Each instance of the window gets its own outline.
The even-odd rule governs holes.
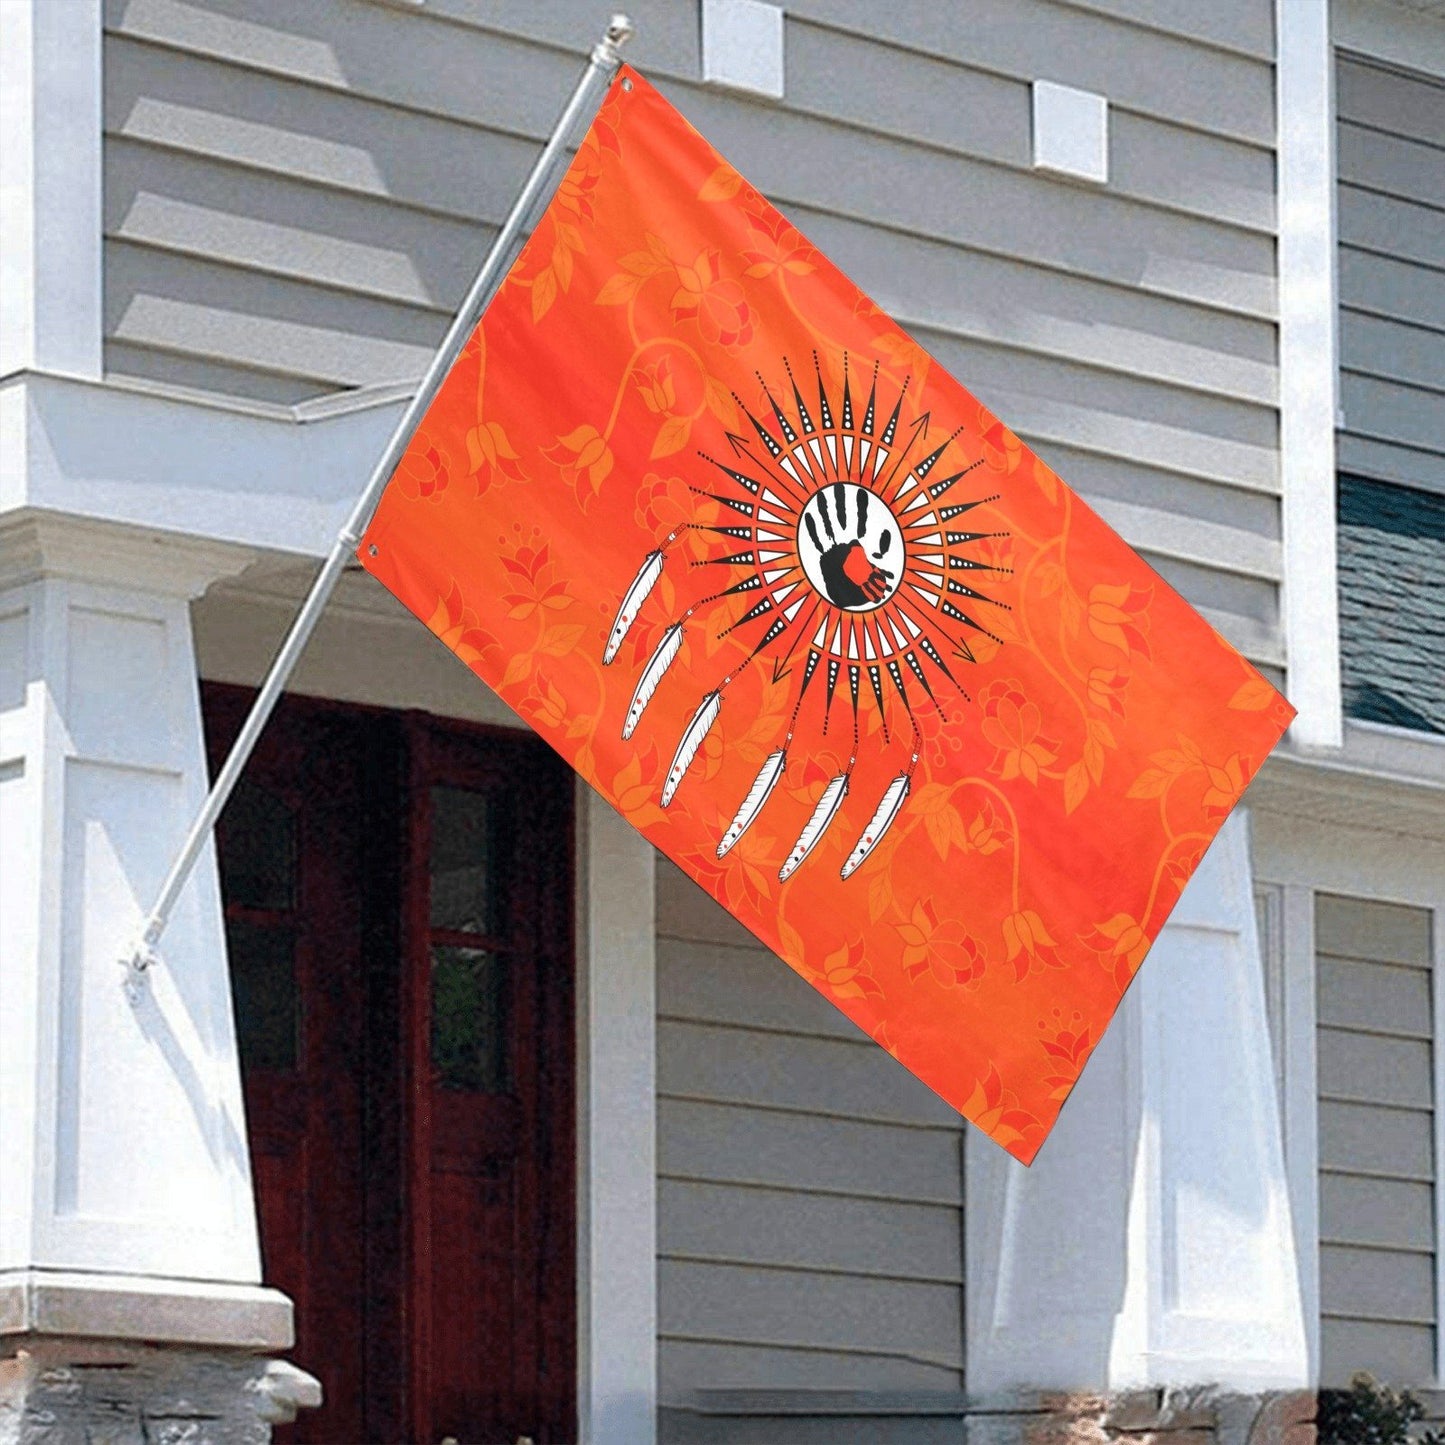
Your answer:
[[[1345,711],[1349,717],[1437,734],[1445,733],[1445,494],[1346,475],[1339,478],[1338,524],[1341,661]]]

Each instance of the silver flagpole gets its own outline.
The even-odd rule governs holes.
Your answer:
[[[620,48],[635,31],[627,15],[613,15],[573,93],[505,221],[454,320],[316,578],[255,699],[251,709],[184,842],[137,939],[122,961],[136,974],[158,961],[157,945],[177,901],[253,749],[410,440],[412,433],[473,331],[512,258],[511,254],[538,202],[548,193],[562,164],[566,143],[582,114],[594,110],[621,63]]]

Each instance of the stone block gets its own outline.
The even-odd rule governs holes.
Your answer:
[[[12,1337],[0,1362],[0,1445],[270,1445],[272,1425],[294,1419],[297,1409],[320,1404],[320,1385],[291,1365],[242,1351],[28,1335]]]
[[[1103,1427],[1101,1403],[1094,1396],[1084,1397],[1066,1397],[1049,1413],[1025,1418],[1022,1423],[1021,1445],[1111,1445],[1111,1438]]]
[[[1026,1391],[997,1392],[970,1400],[966,1424],[968,1445],[1316,1445],[1313,1422],[1316,1401],[1310,1392],[1283,1392],[1263,1395],[1243,1394],[1216,1386],[1163,1387],[1128,1390],[1106,1395],[1090,1392]]]
[[[1134,1432],[1121,1432],[1113,1437],[1117,1445],[1218,1445],[1218,1439],[1213,1428],[1175,1428],[1161,1427],[1156,1429]]]
[[[1161,1427],[1168,1414],[1164,1401],[1164,1391],[1155,1388],[1119,1392],[1111,1398],[1103,1415],[1103,1424],[1110,1430],[1134,1432],[1155,1430]]]
[[[1313,1391],[1279,1392],[1266,1397],[1255,1418],[1246,1445],[1316,1445],[1316,1425],[1317,1397]]]

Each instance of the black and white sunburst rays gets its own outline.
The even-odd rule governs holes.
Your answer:
[[[879,725],[867,734],[880,750],[892,749],[899,709],[908,722],[909,756],[889,783],[841,870],[845,880],[867,860],[906,804],[923,745],[915,706],[936,707],[935,686],[944,681],[966,699],[949,662],[974,660],[965,638],[970,630],[989,635],[978,604],[1005,605],[980,589],[988,572],[1007,572],[976,553],[996,532],[953,530],[950,522],[997,497],[965,497],[952,489],[980,463],[960,459],[959,432],[928,448],[929,415],[902,421],[908,382],[882,404],[876,364],[861,408],[855,404],[846,355],[835,407],[814,354],[817,407],[811,408],[785,360],[790,406],[758,375],[769,423],[734,397],[754,436],[727,433],[728,460],[698,452],[710,481],[691,489],[722,509],[718,520],[683,523],[645,556],[620,605],[602,657],[609,665],[653,594],[675,543],[687,532],[706,533],[711,551],[692,567],[717,567],[734,578],[670,619],[641,671],[623,722],[622,736],[630,739],[682,650],[685,630],[736,596],[746,604],[719,635],[762,629],[740,661],[697,701],[662,785],[660,803],[669,806],[721,714],[728,688],[745,669],[767,654],[774,685],[792,677],[795,693],[785,736],[768,754],[716,848],[720,858],[733,848],[763,812],[804,738],[827,734],[839,684],[845,681],[853,740],[848,762],[826,784],[778,874],[786,880],[818,846],[848,799],[864,733],[859,712],[875,706]]]

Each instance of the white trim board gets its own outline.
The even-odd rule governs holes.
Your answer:
[[[1282,1125],[1302,1304],[1304,1311],[1310,1380],[1318,1380],[1321,1355],[1319,1225],[1317,1061],[1317,1016],[1313,890],[1303,884],[1265,885],[1278,888],[1281,901],[1282,1015],[1279,1021]]]
[[[216,405],[179,390],[146,389],[27,370],[0,380],[0,423],[5,469],[0,475],[0,511],[29,507],[199,536],[265,550],[317,556],[329,548],[405,405],[392,390],[380,391],[354,408],[244,408]]]
[[[99,377],[102,365],[102,0],[0,0],[0,162],[0,374],[21,367],[46,367],[84,377]]]
[[[1252,800],[1254,874],[1258,883],[1307,886],[1320,892],[1335,893],[1416,907],[1437,908],[1445,897],[1445,850],[1426,846],[1416,837],[1313,818],[1303,827],[1304,814]]]
[[[1445,1383],[1445,1210],[1442,1206],[1442,1192],[1445,1188],[1445,904],[1434,910],[1432,916],[1432,1042],[1434,1154],[1435,1164],[1435,1243],[1436,1249],[1435,1298],[1436,1384]]]
[[[523,728],[523,722],[420,622],[367,574],[348,574],[324,614],[287,688],[291,692],[361,705],[425,712],[506,727]],[[259,566],[236,581],[212,588],[192,609],[199,675],[208,680],[257,687],[297,611],[311,569],[293,564],[284,575],[296,588],[263,587],[256,581]]]
[[[1284,563],[1281,598],[1287,650],[1288,692],[1299,713],[1291,729],[1291,738],[1301,746],[1335,748],[1342,742],[1342,726],[1337,587],[1335,440],[1337,369],[1337,316],[1333,59],[1328,13],[1323,0],[1276,0],[1278,59],[1276,71],[1279,245],[1278,249],[1280,450]]]
[[[578,1148],[577,1228],[579,1437],[590,1445],[655,1445],[658,1387],[657,1341],[655,859],[653,848],[621,816],[579,780],[577,784],[577,915],[579,944],[577,1006]]]

